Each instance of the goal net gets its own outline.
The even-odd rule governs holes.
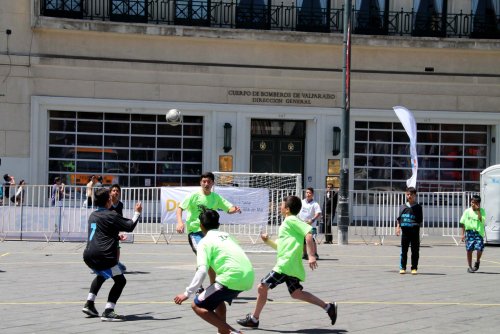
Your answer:
[[[242,215],[231,215],[231,222],[221,225],[221,229],[238,236],[248,236],[254,245],[260,239],[259,235],[264,232],[270,235],[276,235],[279,226],[282,220],[280,209],[281,203],[284,198],[291,195],[301,196],[302,188],[302,178],[301,174],[271,173],[248,173],[226,172],[214,172],[215,178],[214,190],[219,193],[228,194],[229,189],[233,195],[230,200],[233,204],[241,208]]]

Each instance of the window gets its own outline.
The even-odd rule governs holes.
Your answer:
[[[387,9],[388,7],[388,0],[356,0],[355,7],[355,32],[361,34],[386,34],[387,30],[386,17],[388,13]]]
[[[77,112],[63,111],[49,111],[49,184],[57,176],[61,176],[66,184],[80,185],[87,184],[90,174],[103,175],[104,184],[118,183],[124,186],[144,186],[148,184],[153,186],[174,185],[197,185],[202,168],[203,117],[183,115],[183,123],[176,127],[165,123],[162,116],[154,115]]]
[[[175,0],[175,24],[183,25],[200,26],[210,26],[210,14],[211,0],[200,0],[196,1],[190,0]]]
[[[57,17],[76,18],[83,18],[82,4],[82,0],[46,0],[42,3],[41,14],[44,15]]]
[[[133,22],[140,22],[144,23],[148,22],[148,0],[109,0],[110,6],[110,18],[112,21]]]
[[[472,0],[473,23],[471,37],[478,38],[500,38],[500,0]]]
[[[236,28],[255,29],[270,29],[270,8],[268,0],[239,0],[236,6]]]
[[[327,32],[329,29],[329,10],[330,2],[326,0],[297,0],[297,30],[301,31],[322,32]]]
[[[444,124],[417,124],[417,139],[418,167],[417,187],[419,191],[479,191],[479,174],[487,166],[488,156],[487,148],[488,138],[488,127],[484,125]],[[411,175],[411,168],[408,136],[400,123],[380,122],[363,122],[357,121],[355,125],[354,172],[354,190],[366,190],[383,187],[387,189],[402,190],[406,189],[406,181]]]
[[[447,0],[414,0],[414,18],[413,35],[416,36],[442,37],[446,36],[446,26],[447,4]]]

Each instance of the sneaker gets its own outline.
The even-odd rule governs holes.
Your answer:
[[[127,270],[127,268],[123,263],[119,262],[118,261],[118,266],[122,272],[126,272]]]
[[[327,313],[331,320],[331,324],[334,325],[337,319],[337,303],[335,302],[331,303],[330,304],[330,308],[329,308]]]
[[[475,272],[474,268],[470,267],[468,267],[467,272],[470,273],[474,273]]]
[[[86,314],[91,317],[97,317],[100,315],[95,307],[94,302],[88,301],[87,301],[84,306],[82,310],[82,312]]]
[[[205,288],[201,287],[197,289],[195,293],[197,295],[201,294],[204,290],[204,289]]]
[[[399,272],[399,274],[405,274],[406,272],[406,270],[405,269],[401,269]]]
[[[480,263],[479,261],[476,261],[473,268],[475,272],[476,271],[479,269]]]
[[[258,328],[259,324],[259,321],[255,322],[252,319],[252,315],[248,313],[244,319],[238,319],[237,322],[240,325],[244,327]]]
[[[412,269],[411,272],[412,275],[417,275],[417,269]]]
[[[112,322],[117,321],[124,321],[125,319],[125,317],[121,315],[116,314],[113,309],[106,309],[103,313],[101,317],[101,320],[104,321]]]

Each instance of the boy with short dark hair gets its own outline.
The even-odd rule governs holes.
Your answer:
[[[197,256],[197,271],[185,292],[178,295],[174,298],[175,304],[181,304],[198,290],[207,274],[208,268],[212,268],[216,275],[215,282],[193,299],[192,308],[197,315],[217,328],[220,334],[241,333],[227,324],[225,302],[231,304],[232,300],[238,296],[240,292],[251,289],[254,281],[254,272],[251,262],[238,244],[228,233],[219,231],[219,215],[215,210],[205,209],[199,216],[201,230],[205,236],[198,245]]]
[[[98,317],[99,313],[95,307],[95,300],[98,293],[104,282],[111,277],[115,282],[109,293],[105,310],[102,314],[101,321],[121,321],[126,320],[124,316],[119,315],[114,312],[115,306],[126,284],[126,280],[123,272],[118,265],[118,254],[119,238],[118,236],[120,231],[132,232],[136,226],[142,211],[142,206],[140,202],[136,203],[134,215],[132,219],[127,219],[108,209],[112,205],[108,188],[100,188],[95,190],[94,196],[95,200],[94,204],[98,208],[89,216],[88,225],[88,240],[83,255],[84,262],[93,270],[96,276],[91,285],[86,304],[81,311],[92,317]]]
[[[400,207],[400,212],[396,224],[396,235],[399,236],[402,230],[401,243],[400,270],[399,274],[406,274],[407,257],[408,249],[411,245],[411,274],[415,275],[417,274],[419,258],[420,236],[420,230],[423,220],[423,213],[422,206],[416,202],[417,192],[414,187],[407,187],[405,194],[407,202]]]
[[[331,303],[327,303],[310,293],[303,290],[303,286],[299,283],[305,280],[305,272],[302,260],[303,242],[305,237],[307,249],[309,267],[313,270],[317,268],[316,258],[314,255],[314,241],[311,233],[312,227],[298,218],[297,215],[301,209],[301,199],[295,196],[287,196],[281,205],[281,213],[285,218],[279,229],[277,242],[271,240],[267,234],[262,234],[261,237],[266,244],[277,250],[277,262],[273,269],[263,278],[258,286],[258,294],[255,308],[253,312],[246,315],[246,317],[237,321],[241,326],[257,328],[259,325],[259,320],[260,314],[266,303],[269,289],[274,289],[278,284],[286,283],[289,292],[292,298],[304,301],[319,306],[327,313],[331,320],[331,324],[334,325],[337,318],[337,305],[335,302]]]
[[[485,224],[485,220],[486,214],[484,208],[480,207],[481,199],[480,195],[472,195],[470,203],[471,207],[465,210],[460,220],[460,223],[462,227],[462,242],[465,242],[467,254],[468,269],[466,270],[470,273],[474,273],[479,269],[480,261],[484,248]],[[473,250],[476,250],[476,261],[473,267],[472,264]]]

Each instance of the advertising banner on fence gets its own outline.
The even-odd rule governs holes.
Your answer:
[[[254,224],[258,223],[267,222],[269,210],[269,193],[268,189],[258,188],[230,187],[218,187],[216,192],[233,204],[240,207],[242,213],[230,215],[219,211],[221,223],[242,224],[250,223]],[[161,187],[161,199],[162,207],[161,212],[163,224],[176,224],[176,210],[185,197],[196,191],[200,191],[200,186],[195,187]],[[186,213],[183,211],[183,221],[186,217]]]

